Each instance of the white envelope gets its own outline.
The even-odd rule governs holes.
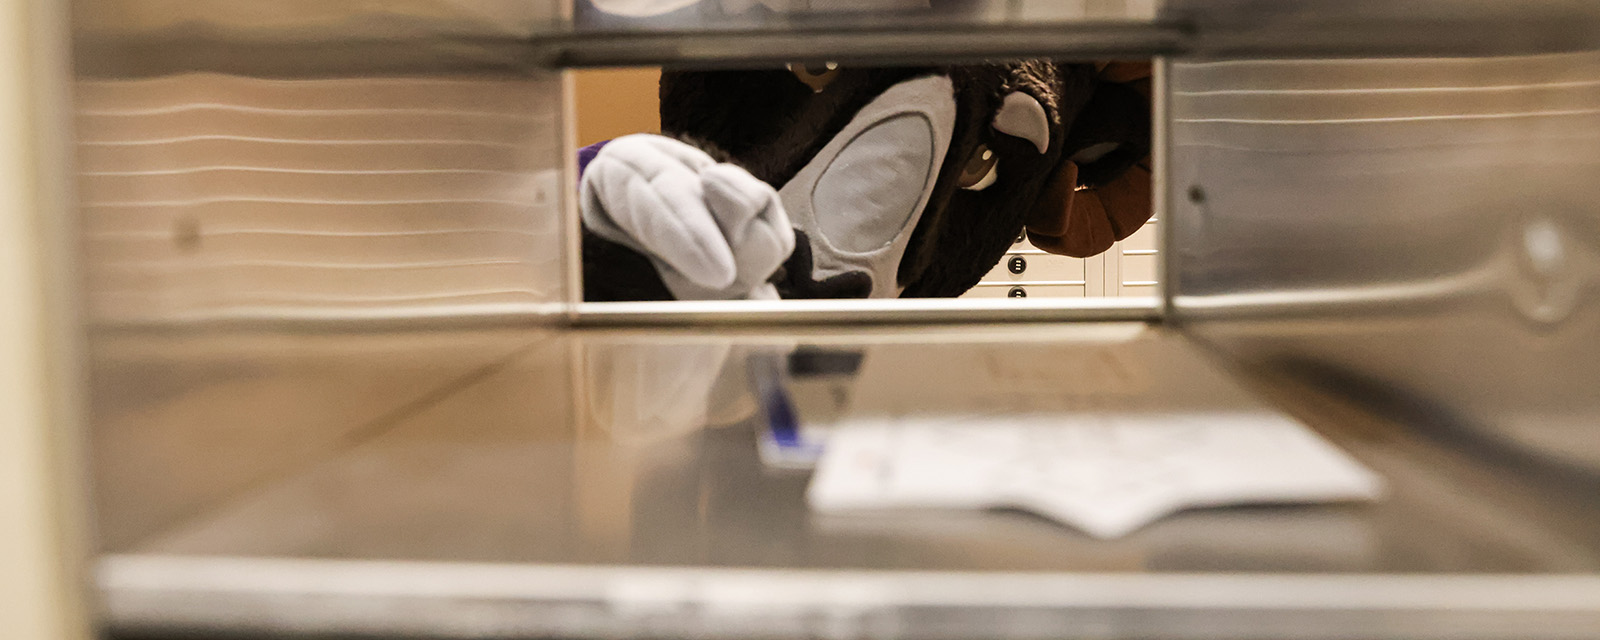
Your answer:
[[[961,509],[1018,508],[1054,519],[1098,538],[1118,538],[1173,512],[1189,508],[1268,503],[1310,503],[1377,500],[1384,485],[1379,477],[1299,423],[1272,412],[1144,414],[1080,412],[1013,415],[963,415],[857,419],[833,428],[807,495],[812,509],[828,513],[875,512],[900,509]]]

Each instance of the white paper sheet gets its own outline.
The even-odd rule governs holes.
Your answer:
[[[1381,479],[1301,424],[1272,412],[1156,414],[1150,415],[1082,412],[1000,416],[964,415],[853,419],[832,428],[807,496],[812,509],[828,513],[914,509],[975,509],[1009,507],[1032,511],[1101,538],[1118,538],[1175,511],[1187,508],[1260,503],[1311,503],[1376,499],[1382,491]]]

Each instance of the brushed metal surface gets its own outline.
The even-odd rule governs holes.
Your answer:
[[[360,337],[253,333],[211,336],[125,334],[100,342],[96,450],[126,453],[100,462],[101,520],[108,541],[100,581],[110,627],[121,631],[401,633],[449,637],[485,633],[590,637],[643,633],[676,637],[809,636],[836,627],[883,637],[962,637],[987,629],[1002,636],[1396,638],[1580,637],[1598,628],[1600,540],[1591,496],[1565,494],[1416,436],[1407,428],[1295,381],[1231,375],[1180,335],[1142,324],[1105,324],[739,332],[635,330],[364,335]],[[763,468],[755,447],[759,424],[742,369],[746,359],[798,351],[863,354],[858,373],[795,378],[793,392],[803,416],[910,408],[931,414],[980,406],[999,412],[1038,409],[1040,399],[1129,411],[1287,410],[1384,475],[1392,492],[1379,504],[1215,509],[1181,513],[1122,540],[1100,541],[1022,513],[986,512],[851,518],[814,516],[801,498],[808,474]]]
[[[119,549],[188,519],[198,517],[249,492],[299,472],[306,465],[364,441],[393,422],[481,375],[537,339],[537,332],[458,331],[445,335],[427,333],[237,334],[174,331],[158,333],[96,333],[89,350],[89,442],[97,507],[98,547]]]
[[[1420,430],[1481,454],[1486,464],[1510,465],[1527,473],[1560,476],[1592,488],[1600,482],[1600,180],[1600,53],[1478,58],[1311,61],[1227,60],[1173,63],[1170,71],[1174,310],[1187,329],[1238,359],[1308,377],[1404,417]]]
[[[762,637],[1590,638],[1600,634],[1596,408],[1600,398],[1596,150],[1600,87],[1592,3],[1388,2],[951,3],[927,20],[863,14],[619,27],[584,23],[565,2],[182,2],[76,1],[78,183],[90,342],[91,413],[106,625],[119,632]],[[446,330],[464,319],[551,320],[572,312],[569,180],[560,66],[629,63],[747,64],[813,57],[879,61],[1110,52],[1184,54],[1166,78],[1169,261],[1173,294],[1162,306],[1030,307],[1003,318],[996,305],[922,309],[900,326],[894,309],[815,305],[783,320],[795,324],[873,322],[884,326],[756,330],[731,326],[784,309],[626,306],[597,309],[587,322],[658,328]],[[753,406],[731,361],[800,347],[853,351],[897,363],[866,398],[914,397],[931,408],[996,382],[974,359],[1021,362],[1035,384],[1070,394],[1127,382],[1126,406],[1202,403],[1290,412],[1385,476],[1395,493],[1378,505],[1228,509],[1183,513],[1124,540],[1101,543],[1018,513],[843,521],[811,517],[801,502],[805,474],[769,473],[756,459]],[[847,412],[855,379],[795,387],[805,406]],[[1176,327],[1088,323],[928,326],[950,320],[1151,319],[1165,309]],[[1123,381],[1096,366],[1109,358],[1141,373]],[[228,330],[287,320],[297,332]],[[1266,56],[1347,56],[1337,60],[1259,60]],[[410,318],[435,330],[385,331]]]
[[[633,635],[694,638],[804,637],[959,638],[1389,638],[1591,638],[1595,627],[1596,581],[1587,577],[1425,577],[1391,576],[1312,577],[1251,574],[1200,574],[1149,576],[1030,573],[991,575],[951,572],[794,571],[779,573],[749,570],[281,560],[116,556],[101,565],[112,603],[132,628],[158,635],[176,617],[200,631],[319,635],[327,629],[360,629],[364,634],[414,636],[429,628],[433,637],[577,637]],[[218,624],[218,611],[234,612],[250,623]],[[292,606],[300,613],[284,620],[281,613]]]
[[[625,303],[587,303],[578,306],[578,314],[573,322],[577,326],[703,326],[757,324],[892,324],[925,323],[1048,322],[1098,322],[1151,321],[1159,319],[1159,301],[1154,297],[1140,298],[1081,297],[1076,299],[1046,298],[990,300],[960,299],[815,300],[751,301],[692,301]]]
[[[410,319],[435,324],[445,318],[559,319],[565,303],[565,168],[569,160],[561,73],[518,64],[508,44],[561,21],[561,2],[255,2],[246,0],[194,3],[147,0],[76,0],[74,6],[76,164],[87,322],[98,325],[192,326],[229,322],[338,322],[356,326]]]
[[[1427,0],[1399,3],[1376,0],[865,0],[858,2],[813,2],[806,0],[712,0],[668,2],[616,2],[577,0],[572,25],[534,39],[546,47],[539,56],[563,67],[649,64],[667,60],[724,66],[780,63],[819,56],[846,64],[863,62],[925,64],[929,61],[968,61],[1012,57],[1218,56],[1477,55],[1576,49],[1593,43],[1598,18],[1590,4],[1571,0],[1538,0],[1511,5],[1483,0]],[[596,8],[607,4],[634,9],[617,15]],[[678,10],[661,13],[640,10],[651,5]]]
[[[550,73],[492,77],[420,76],[276,79],[197,72],[146,78],[80,79],[76,84],[78,199],[81,210],[87,313],[92,323],[169,323],[247,317],[295,319],[450,315],[466,316],[517,309],[530,317],[563,300],[561,204],[564,199],[560,78]]]
[[[363,323],[411,318],[434,323],[446,316],[555,321],[570,309],[573,218],[565,214],[570,159],[562,80],[552,67],[604,64],[752,64],[814,57],[884,62],[992,58],[997,56],[1203,54],[1240,50],[1296,55],[1335,52],[1561,50],[1595,33],[1596,15],[1581,4],[1548,0],[1509,11],[1481,1],[1430,2],[1403,9],[1372,2],[1191,3],[934,0],[921,9],[869,10],[874,5],[780,2],[764,7],[704,0],[683,11],[620,21],[599,18],[587,3],[472,0],[269,4],[252,0],[194,3],[135,0],[79,0],[74,4],[79,180],[90,318],[109,325],[281,321]],[[1246,20],[1267,8],[1270,29]]]

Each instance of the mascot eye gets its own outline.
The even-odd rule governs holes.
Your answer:
[[[820,93],[832,83],[839,73],[839,66],[832,62],[816,64],[807,64],[797,63],[789,64],[788,68],[800,81],[808,86],[816,93]]]
[[[998,157],[985,145],[980,145],[973,153],[957,180],[958,186],[963,189],[975,191],[982,191],[995,183],[998,176]]]

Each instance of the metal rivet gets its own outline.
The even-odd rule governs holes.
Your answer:
[[[199,223],[193,217],[182,217],[174,221],[173,239],[174,245],[180,250],[187,252],[195,251],[200,247],[202,236]]]
[[[1567,252],[1560,230],[1548,220],[1537,220],[1525,226],[1523,230],[1523,248],[1532,267],[1540,275],[1548,278],[1560,273],[1567,260]]]

